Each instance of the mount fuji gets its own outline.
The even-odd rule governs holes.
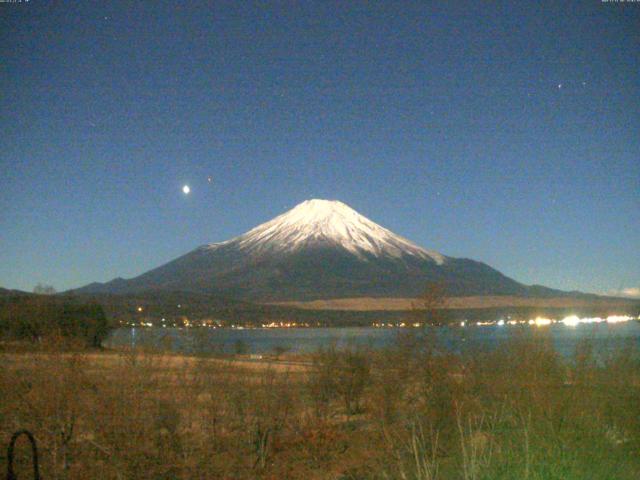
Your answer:
[[[118,278],[106,283],[94,283],[78,289],[75,293],[124,294],[148,291],[178,291],[224,295],[231,298],[261,302],[313,300],[319,299],[363,297],[415,297],[421,293],[428,282],[440,282],[450,296],[495,295],[538,296],[559,296],[567,293],[538,286],[523,285],[485,264],[474,260],[449,257],[437,252],[423,248],[364,217],[342,202],[315,199],[306,201],[277,217],[225,242],[204,245],[172,261],[132,279]]]

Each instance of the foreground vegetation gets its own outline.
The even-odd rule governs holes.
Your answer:
[[[309,357],[281,362],[252,362],[229,358],[183,357],[137,352],[93,352],[70,347],[68,340],[49,340],[25,351],[4,347],[0,372],[0,437],[5,446],[13,431],[24,428],[33,432],[39,444],[42,477],[54,479],[294,478],[317,479],[640,479],[640,355],[637,344],[598,358],[587,343],[580,345],[572,359],[559,358],[544,334],[516,334],[493,352],[476,352],[457,355],[442,353],[432,340],[408,331],[398,338],[396,346],[385,351],[328,348]],[[31,478],[28,449],[20,442],[17,454],[17,478]]]

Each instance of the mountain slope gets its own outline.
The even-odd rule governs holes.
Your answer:
[[[406,297],[419,295],[427,282],[442,282],[450,295],[511,295],[526,296],[533,293],[533,289],[517,282],[485,264],[473,260],[452,258],[423,248],[369,220],[341,202],[322,200],[310,200],[240,236],[224,242],[202,246],[162,266],[129,280],[119,278],[104,284],[92,284],[77,290],[81,293],[131,293],[150,290],[212,293],[255,301],[305,300],[367,296],[376,297]],[[544,295],[557,295],[563,293],[545,288]]]

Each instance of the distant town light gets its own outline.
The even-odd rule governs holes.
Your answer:
[[[576,315],[572,315],[564,318],[561,322],[562,323],[567,326],[574,327],[581,323],[581,319],[577,316]]]
[[[536,326],[547,326],[551,324],[552,322],[552,320],[548,318],[538,317],[537,317],[534,322],[535,322]]]

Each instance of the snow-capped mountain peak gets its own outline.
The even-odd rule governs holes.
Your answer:
[[[437,252],[427,250],[392,232],[366,218],[342,202],[318,199],[311,199],[303,202],[281,215],[256,227],[244,234],[226,242],[208,245],[213,249],[226,245],[232,244],[249,253],[256,254],[294,251],[306,246],[321,245],[339,246],[360,257],[366,253],[376,256],[400,257],[406,255],[429,259],[440,265],[445,262],[445,257]]]
[[[89,285],[78,290],[79,293],[98,293],[125,294],[151,291],[158,292],[188,292],[219,295],[223,298],[265,302],[370,297],[408,298],[422,295],[425,285],[434,282],[444,285],[451,296],[500,295],[552,295],[555,291],[539,287],[526,287],[487,265],[473,260],[448,257],[421,247],[371,221],[339,201],[309,200],[246,233],[225,242],[201,246],[167,263],[131,279]]]

